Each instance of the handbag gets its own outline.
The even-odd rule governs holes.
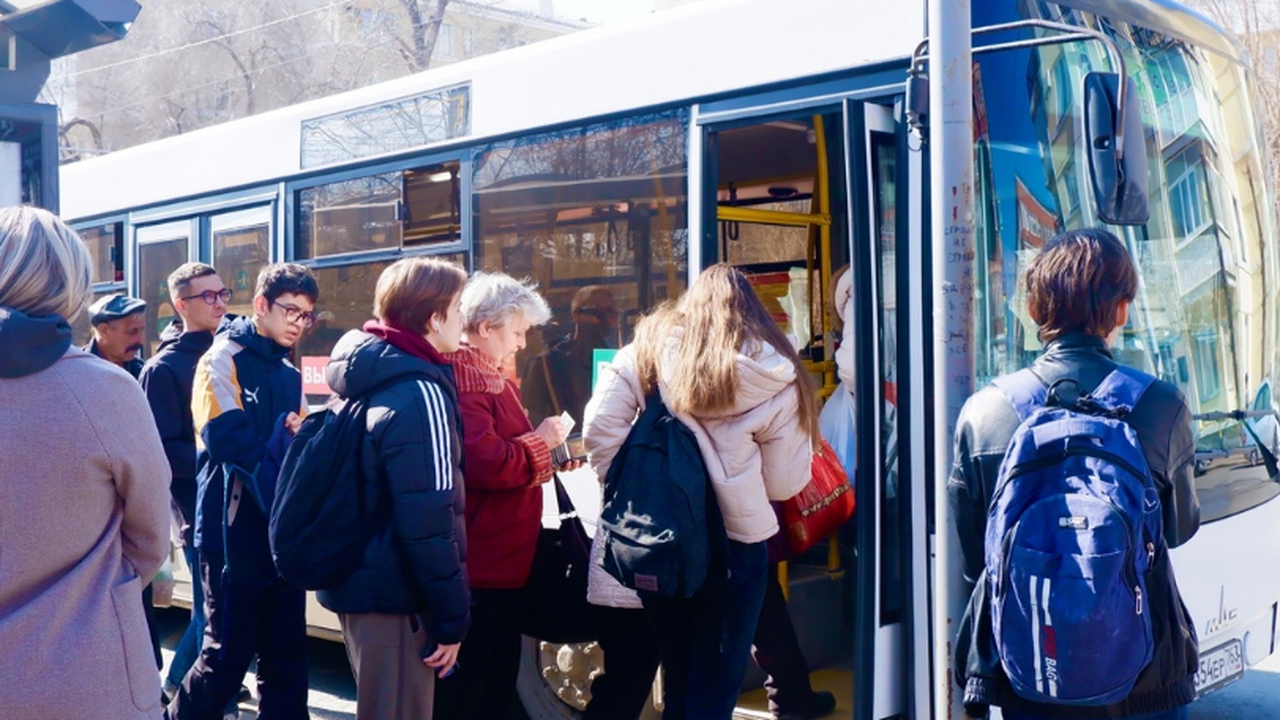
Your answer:
[[[855,506],[855,496],[847,475],[835,451],[824,438],[813,458],[809,482],[797,495],[783,502],[783,520],[788,542],[793,553],[798,555],[806,551],[823,539],[833,534],[852,516]]]
[[[588,567],[591,541],[559,476],[555,475],[553,479],[559,514],[559,527],[543,527],[538,536],[534,559],[526,589],[527,594],[521,632],[530,637],[557,643],[588,642],[597,639],[594,611],[587,601]]]

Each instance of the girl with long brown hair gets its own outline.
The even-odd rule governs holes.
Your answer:
[[[798,493],[809,480],[811,456],[819,440],[816,401],[810,379],[790,341],[773,322],[745,276],[731,266],[719,263],[703,272],[676,305],[657,308],[642,323],[635,338],[604,371],[586,414],[584,433],[590,464],[602,478],[647,400],[656,396],[695,433],[724,523],[728,550],[723,562],[692,599],[672,600],[641,593],[639,597],[665,667],[665,712],[668,720],[727,720],[731,715],[746,665],[765,590],[767,562],[765,541],[780,529],[769,500],[784,500]],[[600,595],[597,585],[608,581],[593,567],[592,595]]]

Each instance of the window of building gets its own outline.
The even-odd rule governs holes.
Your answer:
[[[446,23],[440,26],[434,51],[437,56],[445,58],[450,58],[454,57],[453,26]]]
[[[1219,339],[1216,329],[1195,334],[1192,339],[1192,347],[1195,373],[1198,395],[1202,403],[1210,401],[1218,396],[1221,391],[1221,384],[1219,374],[1220,359],[1218,351]]]
[[[1170,211],[1175,238],[1183,242],[1192,239],[1210,220],[1209,204],[1210,200],[1204,189],[1204,171],[1198,150],[1192,149],[1181,153],[1169,161],[1166,166],[1166,174],[1169,191]]]

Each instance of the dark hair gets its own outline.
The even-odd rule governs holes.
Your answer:
[[[318,284],[310,269],[295,263],[276,263],[265,266],[258,275],[254,296],[262,296],[271,304],[283,294],[294,294],[307,297],[313,304],[317,302],[319,297]]]
[[[207,264],[199,262],[188,262],[180,266],[171,273],[168,278],[168,285],[172,300],[179,298],[184,290],[189,287],[192,281],[199,278],[216,274],[216,269]]]
[[[445,318],[453,300],[463,289],[467,281],[466,271],[455,264],[438,259],[417,257],[401,259],[390,265],[381,273],[376,286],[373,313],[383,323],[416,334],[425,334],[430,320],[435,314]]]
[[[1116,326],[1118,308],[1122,301],[1132,301],[1138,290],[1138,278],[1135,266],[1127,250],[1116,236],[1104,229],[1092,228],[1066,231],[1055,236],[1029,264],[1025,279],[1029,314],[1038,325],[1040,340],[1048,342],[1067,332],[1082,332],[1105,338]]]

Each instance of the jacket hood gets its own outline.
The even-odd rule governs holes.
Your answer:
[[[335,346],[325,373],[327,383],[336,394],[344,398],[358,397],[380,387],[386,386],[399,377],[417,376],[424,377],[453,386],[453,375],[449,368],[433,364],[398,348],[386,341],[361,330],[352,330],[345,334]]]
[[[234,316],[229,314],[224,316],[216,332],[217,336],[225,335],[247,349],[263,357],[272,359],[283,358],[289,355],[290,349],[277,343],[259,332],[252,318],[248,316]]]
[[[741,414],[765,403],[794,384],[796,377],[795,367],[788,358],[777,351],[771,344],[764,342],[752,342],[742,348],[737,355],[738,386],[733,405],[717,412],[697,413],[704,417],[721,417]],[[670,378],[673,371],[670,361],[683,338],[683,329],[675,328],[666,342],[666,350],[661,370],[663,385]]]
[[[201,354],[211,347],[214,333],[206,332],[185,332],[183,324],[180,317],[175,317],[171,322],[161,333],[157,353],[168,350],[173,351],[187,351]]]
[[[66,320],[59,316],[33,317],[14,309],[0,307],[0,378],[17,378],[33,374],[48,368],[64,355],[71,345],[72,330]]]

